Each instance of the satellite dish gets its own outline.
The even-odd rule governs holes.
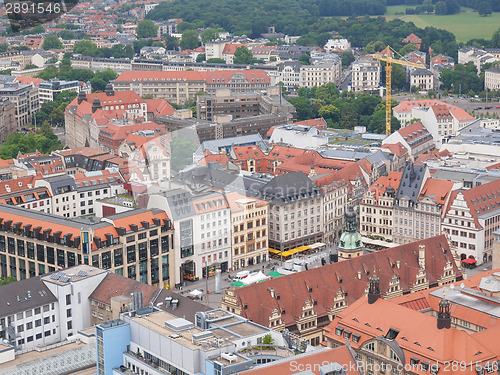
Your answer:
[[[452,283],[450,286],[450,290],[451,288],[453,290],[455,287],[454,283],[453,285]]]
[[[461,282],[460,287],[462,290],[465,286],[465,284],[463,283],[462,284]]]

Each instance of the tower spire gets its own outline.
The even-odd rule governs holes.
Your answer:
[[[440,302],[439,305],[439,309],[437,323],[437,328],[440,329],[446,328],[447,329],[451,328],[451,323],[450,304],[449,300],[446,299],[445,295],[445,291],[443,291],[443,297]]]

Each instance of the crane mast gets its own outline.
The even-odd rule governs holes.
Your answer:
[[[386,62],[386,121],[386,133],[387,135],[391,134],[391,128],[392,106],[392,65],[393,63],[401,65],[409,66],[417,68],[426,69],[426,65],[411,62],[403,60],[394,59],[391,46],[387,46],[385,50],[386,51],[385,56],[375,55],[370,56],[378,60]]]

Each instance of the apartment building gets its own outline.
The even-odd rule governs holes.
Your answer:
[[[393,205],[395,196],[401,180],[402,174],[401,172],[390,171],[387,176],[381,176],[369,189],[365,194],[360,204],[360,233],[365,236],[380,237],[387,241],[393,241],[393,235],[394,213]]]
[[[323,214],[324,212],[323,225],[324,241],[330,244],[340,237],[344,227],[344,215],[346,211],[348,202],[348,197],[351,190],[349,185],[347,175],[344,170],[339,170],[341,171],[320,176],[310,176],[316,185],[320,187],[323,192]]]
[[[216,91],[215,95],[199,95],[197,98],[197,118],[203,120],[221,122],[241,118],[258,116],[264,114],[280,114],[286,116],[289,114],[295,114],[295,108],[287,101],[281,97],[279,88],[270,88],[264,93],[252,93],[236,95],[231,93],[231,91],[227,89]]]
[[[282,86],[288,89],[300,87],[300,71],[302,64],[298,62],[292,61],[286,61],[281,65],[279,66],[277,71],[273,72],[270,72],[271,76],[271,81],[272,85],[284,85]]]
[[[473,62],[477,69],[478,74],[480,74],[482,69],[483,65],[489,63],[494,63],[500,60],[496,55],[485,50],[482,50],[475,47],[465,47],[458,50],[458,64],[466,64],[470,62]]]
[[[270,86],[270,78],[267,72],[263,70],[221,70],[208,72],[196,71],[164,71],[160,72],[148,71],[126,71],[121,73],[116,80],[112,82],[115,91],[133,90],[140,96],[151,94],[177,104],[183,104],[187,101],[194,98],[198,92],[204,91],[210,94],[214,94],[217,89],[225,88],[230,89],[233,94],[239,94],[252,92],[265,89]]]
[[[432,135],[423,125],[420,121],[417,121],[412,124],[406,126],[392,133],[381,142],[383,146],[395,145],[400,145],[405,148],[412,161],[415,161],[419,156],[419,155],[427,153],[435,148],[434,140]]]
[[[302,172],[294,172],[274,177],[260,189],[262,193],[261,197],[270,203],[269,212],[269,247],[282,252],[304,245],[308,245],[319,242],[323,242],[324,237],[323,212],[323,191]]]
[[[325,61],[312,65],[301,65],[299,75],[300,87],[310,87],[321,86],[331,82],[337,85],[340,81],[341,75],[341,62],[340,57],[336,56],[337,58],[333,61]]]
[[[40,109],[40,104],[38,94],[38,88],[31,85],[16,83],[18,82],[13,82],[14,78],[13,76],[11,81],[7,80],[0,83],[0,97],[9,100],[15,107],[15,111],[16,129],[18,129],[31,126],[33,115]]]
[[[425,91],[434,89],[436,87],[434,74],[427,69],[415,68],[410,73],[410,87],[416,87],[421,90]]]
[[[231,262],[231,242],[230,211],[229,206],[223,194],[217,192],[213,192],[197,195],[191,195],[188,191],[181,189],[173,189],[162,193],[150,195],[147,207],[157,207],[166,211],[176,229],[172,252],[172,261],[175,266],[172,271],[171,284],[180,285],[185,281],[194,281],[214,274],[217,268],[224,272],[230,268]]]
[[[79,93],[81,89],[81,85],[79,81],[68,81],[52,79],[51,80],[38,83],[39,96],[40,104],[49,101],[55,101],[60,93],[66,91],[74,91]]]
[[[378,91],[380,87],[380,77],[381,69],[379,61],[371,58],[362,57],[353,62],[351,69],[352,78],[351,79],[351,88],[354,92],[358,92],[367,93],[374,91]]]
[[[226,194],[226,198],[229,204],[231,212],[232,238],[232,271],[243,269],[248,266],[264,262],[268,259],[269,250],[268,243],[268,231],[269,203],[255,198],[250,198],[236,192]]]
[[[464,189],[453,192],[450,198],[450,205],[442,223],[443,230],[450,238],[451,243],[455,246],[462,260],[467,259],[475,260],[479,264],[492,260],[492,256],[494,237],[494,231],[500,227],[500,212],[497,207],[499,203],[500,199],[499,193],[500,189],[500,182],[497,180],[465,190]]]
[[[6,52],[0,53],[0,61],[15,63],[19,64],[20,68],[23,69],[25,65],[25,61],[23,53],[20,51],[13,51],[9,52]]]
[[[210,375],[239,373],[243,370],[292,355],[283,336],[273,330],[231,313],[218,309],[193,313],[196,319],[194,323],[185,318],[178,318],[175,314],[178,306],[162,311],[155,307],[150,307],[136,313],[127,313],[122,315],[121,319],[102,323],[96,327],[98,339],[96,348],[97,356],[97,370],[99,374],[111,375],[117,371],[133,374],[144,374],[159,375],[167,373],[191,375],[200,374]],[[274,353],[265,354],[255,350],[262,342],[267,335],[273,342]],[[171,351],[172,346],[177,350]]]
[[[485,88],[489,90],[500,90],[500,67],[496,66],[489,69],[485,70]]]
[[[99,221],[83,221],[79,219],[61,217],[51,214],[6,205],[0,207],[2,222],[0,241],[1,276],[12,276],[19,280],[40,275],[80,264],[89,264],[152,285],[167,285],[169,281],[169,251],[172,247],[173,233],[169,218],[164,212],[157,209],[146,210],[140,209],[109,216]]]
[[[416,219],[416,213],[414,209],[420,196],[423,187],[430,175],[428,168],[424,166],[416,166],[412,164],[408,164],[402,174],[401,180],[394,199],[394,227],[393,234],[394,242],[398,244],[403,244],[413,242],[415,234],[414,229],[414,223]]]
[[[99,136],[101,129],[105,128],[113,121],[120,123],[128,123],[140,118],[147,118],[147,102],[133,91],[114,92],[110,84],[103,93],[86,94],[82,92],[66,107],[65,114],[65,137],[66,146],[72,148],[89,146],[93,148],[99,148]]]

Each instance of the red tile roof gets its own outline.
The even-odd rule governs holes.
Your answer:
[[[417,36],[413,33],[412,33],[406,37],[402,42],[402,43],[406,43],[419,44],[423,41]]]
[[[371,197],[375,200],[376,204],[374,205],[378,205],[378,198],[383,195],[388,187],[391,186],[396,191],[398,189],[402,175],[402,172],[390,171],[387,176],[383,176],[379,177],[375,183],[373,183],[369,190],[371,193]],[[365,199],[363,197],[363,202]]]
[[[148,111],[148,112],[152,112],[156,116],[166,116],[173,115],[174,111],[174,109],[166,100],[162,99],[148,99],[146,100]]]
[[[120,275],[110,272],[105,277],[89,297],[90,300],[94,300],[103,303],[107,305],[111,305],[111,298],[119,296],[125,296],[130,297],[133,292],[142,292],[143,306],[147,306],[155,300],[156,296],[160,293],[161,289]]]
[[[42,79],[32,77],[28,77],[18,76],[17,78],[16,76],[16,81],[22,84],[31,84],[35,87],[38,87],[39,83],[40,83],[45,81]]]
[[[477,228],[483,228],[479,223],[478,216],[496,210],[500,207],[500,179],[494,181],[471,188],[466,190],[454,191],[450,198],[450,205],[452,204],[458,193],[463,194],[464,199],[466,202],[471,214],[474,219]]]
[[[164,81],[183,81],[184,79],[188,81],[200,81],[208,83],[219,80],[223,83],[228,82],[234,74],[243,74],[246,78],[248,82],[252,82],[252,79],[258,79],[265,83],[270,83],[270,76],[265,70],[220,70],[218,71],[138,71],[127,71],[120,74],[116,80],[120,82],[137,81],[153,81],[157,80]]]
[[[300,125],[307,126],[316,127],[319,129],[325,129],[327,128],[327,124],[325,120],[321,117],[321,118],[310,119],[302,121],[294,122],[293,125]]]
[[[420,244],[425,245],[426,271],[427,278],[430,284],[437,283],[442,276],[444,267],[447,262],[451,262],[456,276],[461,276],[461,271],[456,266],[445,235],[441,235],[378,251],[347,260],[277,278],[237,289],[233,291],[242,310],[241,315],[257,323],[267,326],[274,307],[279,311],[286,310],[286,314],[281,315],[287,327],[293,326],[298,318],[302,313],[302,308],[307,299],[316,301],[314,311],[320,316],[325,316],[335,304],[334,299],[339,291],[349,293],[344,297],[349,306],[365,294],[371,272],[375,269],[380,279],[380,285],[383,296],[387,292],[394,276],[399,279],[401,289],[407,294],[416,282],[416,277],[419,272],[418,252]],[[271,287],[280,297],[279,301],[272,297],[269,291]],[[401,263],[401,268],[397,268],[397,260]]]
[[[329,332],[325,335],[335,340],[344,340],[336,336],[335,328],[339,326],[361,336],[356,344],[352,341],[351,345],[355,350],[368,340],[377,337],[384,336],[391,328],[398,331],[397,342],[407,361],[412,357],[416,357],[423,361],[434,363],[437,361],[441,364],[454,361],[467,363],[471,361],[475,364],[464,371],[453,372],[463,374],[476,374],[475,363],[496,360],[499,354],[492,351],[488,341],[481,339],[481,335],[471,334],[455,328],[443,329],[438,329],[436,317],[421,313],[403,306],[394,304],[390,300],[379,299],[372,304],[368,304],[367,297],[363,296],[337,315],[327,328]],[[491,328],[497,335],[500,331],[500,326]],[[422,370],[416,373],[431,373]]]
[[[382,148],[386,148],[390,150],[393,154],[398,156],[399,157],[400,157],[408,153],[408,150],[403,146],[401,142],[396,143],[398,144],[384,144],[380,147]]]
[[[422,100],[411,100],[403,101],[393,108],[393,111],[398,113],[411,112],[412,108],[419,107],[432,107],[438,105],[445,105],[448,109],[451,114],[460,121],[471,121],[475,119],[474,117],[470,115],[464,110],[462,108],[433,99],[426,99]]]
[[[454,181],[442,180],[434,178],[428,178],[425,183],[423,187],[421,192],[420,197],[428,196],[434,199],[439,206],[440,204],[443,211],[447,202],[451,194],[454,185]]]
[[[244,46],[248,47],[248,44],[232,43],[226,43],[223,50],[222,54],[234,54],[237,48]]]

